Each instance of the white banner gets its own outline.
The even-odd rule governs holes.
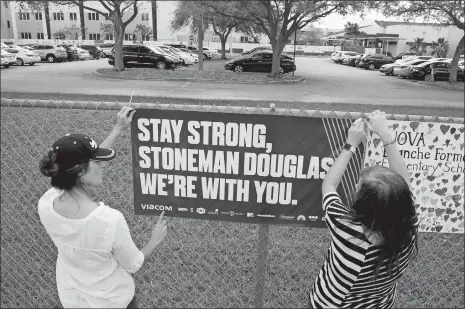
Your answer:
[[[427,232],[454,233],[464,233],[464,124],[434,123],[389,120],[389,126],[396,138],[397,145],[410,173],[412,191],[415,197],[416,205],[420,223],[418,231]],[[381,139],[374,135],[368,140],[364,166],[373,165],[379,165],[388,166],[388,162]]]

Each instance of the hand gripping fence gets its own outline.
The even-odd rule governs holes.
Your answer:
[[[203,307],[207,308],[230,307],[261,307],[302,308],[308,305],[308,293],[322,265],[330,243],[329,232],[325,229],[231,223],[175,218],[168,218],[168,236],[156,252],[134,276],[138,301],[141,307]],[[43,308],[60,306],[55,280],[56,248],[42,226],[37,213],[37,201],[49,187],[49,179],[42,176],[38,168],[38,161],[55,139],[71,131],[89,134],[99,141],[103,141],[112,128],[116,112],[126,103],[19,100],[1,98],[1,308],[36,307]],[[419,253],[398,285],[396,307],[405,308],[433,307],[440,308],[464,307],[464,234],[420,233]],[[94,193],[96,198],[121,211],[128,222],[134,240],[140,248],[148,241],[155,218],[133,215],[133,193],[130,131],[121,137],[116,147],[118,158],[107,164],[105,171],[105,189]],[[254,114],[273,114],[297,117],[316,117],[334,120],[353,121],[363,113],[310,110],[273,109],[246,107],[133,103],[131,107],[176,110]],[[464,119],[431,116],[388,115],[388,119],[407,120],[427,122],[464,123]]]

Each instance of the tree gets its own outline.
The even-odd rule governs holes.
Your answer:
[[[359,29],[359,25],[356,23],[347,22],[344,26],[345,30],[345,35],[348,36],[355,36],[361,34],[361,32]]]
[[[100,32],[102,35],[102,36],[104,39],[108,37],[109,38],[114,39],[114,25],[111,23],[100,23]]]
[[[72,26],[68,27],[66,27],[63,29],[66,37],[68,39],[75,40],[79,40],[79,34],[81,33],[81,29],[80,27],[73,24]]]
[[[410,43],[410,51],[412,51],[416,53],[418,55],[424,55],[426,51],[427,46],[425,42],[424,43],[424,38],[420,38],[418,37],[414,39],[414,42]]]
[[[289,38],[297,29],[301,29],[307,25],[327,16],[334,13],[345,15],[350,11],[358,11],[365,6],[365,1],[334,1],[312,0],[262,0],[258,1],[231,1],[227,2],[219,1],[201,1],[207,6],[211,8],[217,13],[230,17],[243,22],[248,22],[254,25],[267,35],[272,46],[273,52],[272,69],[271,76],[278,76],[280,72],[280,61],[283,50]]]
[[[153,36],[153,40],[156,41],[158,40],[157,21],[157,0],[151,0],[151,4],[152,20],[152,26]]]
[[[447,57],[447,56],[449,49],[449,43],[444,39],[446,38],[438,38],[438,40],[437,42],[433,41],[432,46],[433,50],[431,53],[431,55],[435,55],[438,57],[443,58]]]
[[[124,67],[122,51],[124,36],[127,25],[131,23],[138,14],[139,6],[139,0],[99,0],[98,2],[102,5],[104,9],[98,9],[85,5],[91,1],[87,0],[70,0],[68,1],[60,1],[63,3],[78,6],[80,5],[87,10],[94,12],[109,19],[112,23],[114,27],[115,41],[115,69],[119,71],[123,71]],[[127,19],[123,22],[124,13],[129,9],[132,11]]]
[[[79,6],[80,24],[81,34],[83,41],[86,37],[86,31],[87,29],[85,27],[85,18],[84,9],[83,0],[80,0],[79,2]]]
[[[385,16],[397,16],[402,17],[406,20],[411,20],[419,17],[425,21],[434,21],[443,26],[447,26],[451,25],[465,31],[465,26],[464,17],[465,13],[464,0],[457,0],[429,1],[423,0],[421,1],[374,1],[369,3],[370,7],[382,11]],[[457,77],[458,61],[465,48],[465,35],[463,35],[456,48],[451,65],[451,71],[449,79],[450,82],[457,82]]]
[[[146,26],[141,24],[137,24],[135,28],[135,32],[139,34],[142,42],[145,40],[147,41],[151,39],[149,38],[152,37],[153,33],[152,28]]]
[[[300,36],[298,36],[297,41],[299,44],[320,45],[322,44],[322,40],[321,38],[323,35],[323,31],[320,29],[314,29],[316,30],[302,31],[300,34]]]
[[[53,34],[54,38],[57,40],[65,40],[66,38],[66,33],[64,29],[61,29],[59,30]]]
[[[193,12],[204,12],[203,16],[204,16],[203,22],[206,29],[211,27],[214,33],[219,37],[221,44],[221,58],[226,60],[226,52],[225,54],[227,40],[232,31],[239,32],[252,37],[257,36],[255,35],[261,31],[252,24],[247,22],[242,22],[237,19],[227,16],[226,15],[226,9],[229,7],[220,2],[216,4],[216,9],[221,10],[223,14],[220,14],[211,8],[205,5],[201,2],[196,2],[180,1],[175,12],[174,17],[171,23],[171,28],[175,31],[179,31],[182,27],[189,26],[193,32],[198,32],[199,25],[199,21]]]

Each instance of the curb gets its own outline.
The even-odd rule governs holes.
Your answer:
[[[130,78],[117,76],[112,76],[104,74],[97,72],[93,72],[92,74],[97,77],[102,77],[111,79],[134,80],[160,81],[180,81],[187,82],[210,83],[215,83],[238,84],[294,84],[299,83],[305,80],[305,77],[301,77],[297,80],[268,81],[225,81],[213,79],[204,79],[182,78],[140,78],[134,77]]]

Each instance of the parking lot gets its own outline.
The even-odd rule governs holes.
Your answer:
[[[13,66],[7,69],[1,68],[2,92],[69,93],[126,95],[134,90],[138,95],[149,96],[206,98],[257,100],[277,100],[299,102],[348,103],[370,104],[378,106],[383,105],[434,106],[463,108],[464,92],[427,87],[416,82],[382,74],[378,71],[372,71],[336,64],[326,57],[297,57],[296,62],[297,68],[296,75],[304,76],[306,81],[296,84],[280,84],[268,85],[195,83],[180,81],[143,81],[106,79],[93,76],[96,68],[109,68],[107,59],[54,63],[41,62],[31,67],[27,66],[21,67]],[[225,60],[207,60],[204,64],[204,70],[222,70]],[[196,68],[180,68],[183,70]]]

